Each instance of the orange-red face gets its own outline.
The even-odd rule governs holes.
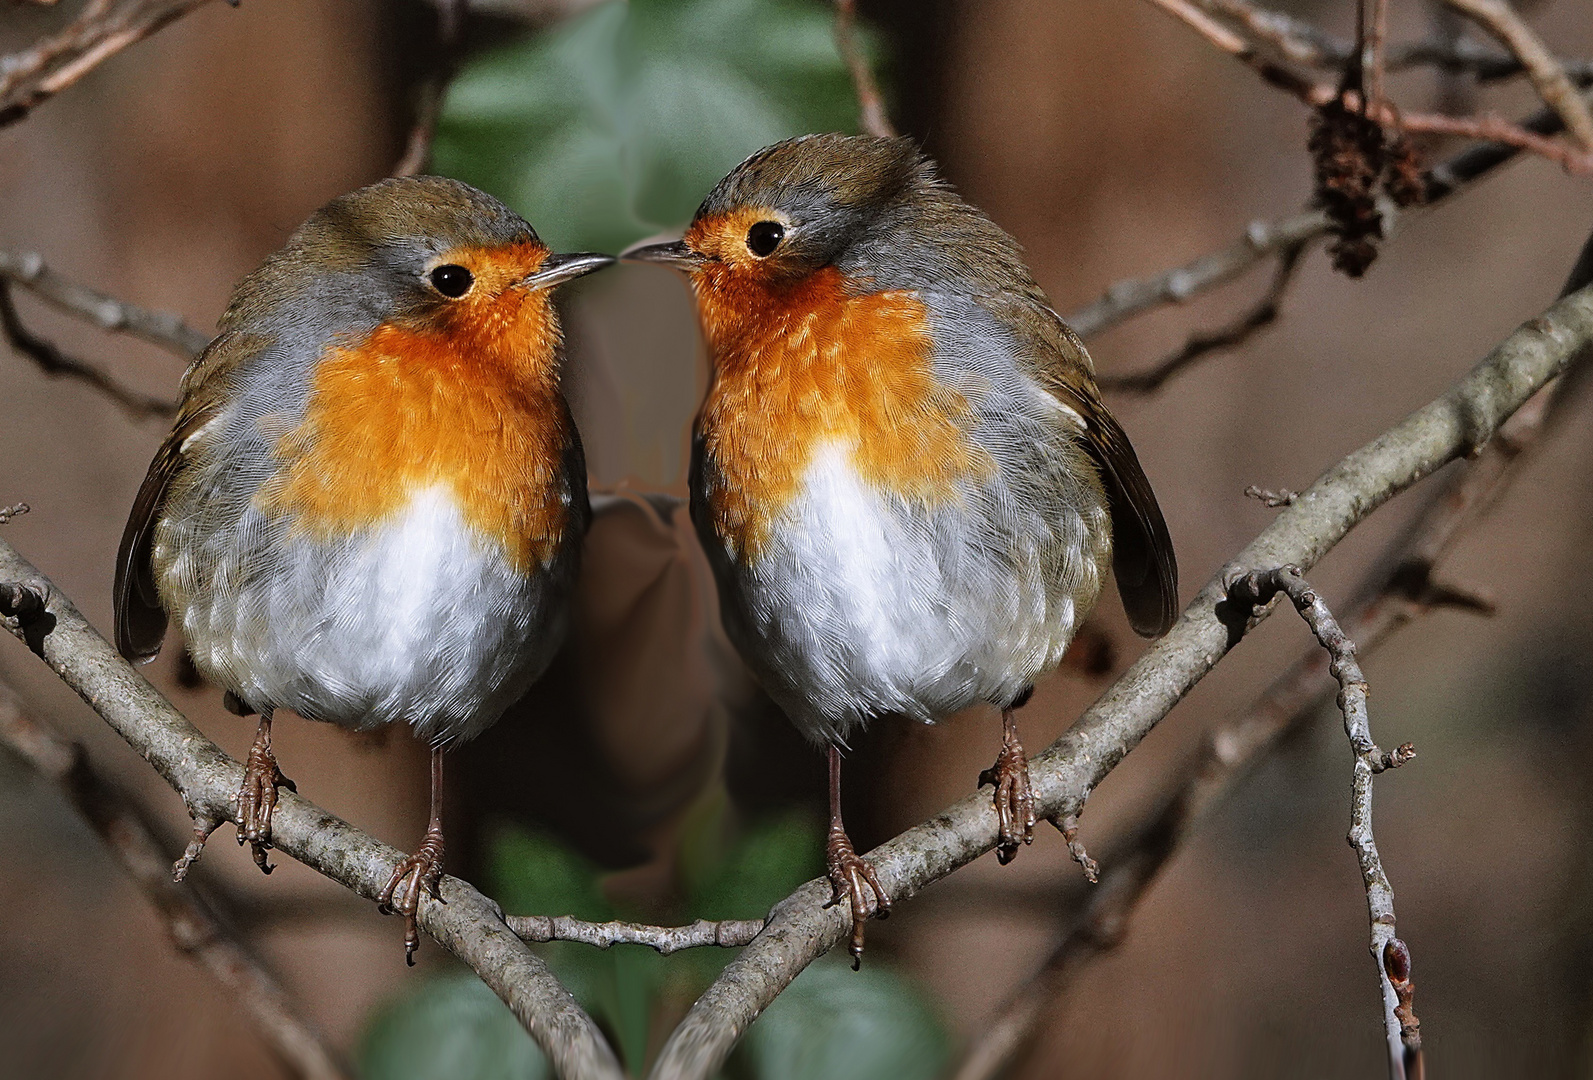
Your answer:
[[[572,432],[558,389],[559,326],[551,298],[552,285],[606,263],[603,256],[552,256],[540,242],[528,241],[492,247],[457,247],[429,260],[422,273],[436,297],[384,324],[357,344],[329,346],[314,371],[303,422],[279,438],[274,452],[282,465],[258,496],[267,512],[293,513],[297,527],[315,536],[336,537],[381,521],[402,508],[419,489],[448,487],[472,525],[501,542],[515,564],[524,570],[551,557],[568,516],[568,493],[558,483]]]
[[[776,211],[754,206],[699,217],[678,245],[659,246],[663,259],[689,272],[713,362],[713,381],[698,422],[706,458],[717,479],[708,494],[716,531],[744,558],[755,559],[785,507],[801,489],[814,456],[828,445],[842,446],[861,480],[923,504],[954,499],[961,479],[988,470],[992,463],[966,438],[972,411],[964,395],[936,380],[932,367],[934,344],[927,308],[921,297],[909,290],[867,290],[828,264],[811,270],[800,258],[782,259],[789,221]]]

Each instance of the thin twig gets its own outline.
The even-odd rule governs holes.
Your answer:
[[[407,140],[405,152],[394,168],[392,175],[401,177],[420,174],[427,168],[447,89],[457,72],[459,64],[459,44],[463,21],[467,12],[468,0],[434,0],[437,23],[436,50],[430,75],[422,82],[414,122]]]
[[[157,417],[168,418],[175,414],[175,405],[169,400],[148,396],[126,388],[86,362],[65,353],[53,343],[33,333],[23,324],[12,299],[10,280],[0,276],[0,334],[14,350],[32,359],[46,375],[80,381],[92,387],[111,399],[134,418]]]
[[[1331,224],[1323,212],[1312,209],[1274,223],[1253,221],[1240,239],[1221,249],[1147,278],[1122,280],[1110,286],[1102,296],[1085,307],[1065,316],[1065,320],[1081,337],[1090,338],[1118,324],[1163,305],[1183,303],[1208,290],[1234,280],[1262,260],[1326,235]],[[1423,179],[1428,194],[1424,208],[1431,208],[1521,154],[1521,147],[1504,143],[1486,143],[1468,149],[1430,169]],[[1564,129],[1558,114],[1545,107],[1516,125],[1524,131],[1548,137]]]
[[[1371,929],[1371,951],[1377,970],[1380,997],[1383,1001],[1391,1080],[1406,1080],[1406,1048],[1402,1033],[1407,1028],[1400,1015],[1400,997],[1385,967],[1384,952],[1395,940],[1394,892],[1378,851],[1372,821],[1373,777],[1378,773],[1401,766],[1414,758],[1415,750],[1407,742],[1391,752],[1381,750],[1371,736],[1367,703],[1368,684],[1357,660],[1354,642],[1345,634],[1321,596],[1310,586],[1297,567],[1288,566],[1241,575],[1232,580],[1229,597],[1244,606],[1266,606],[1279,592],[1288,597],[1329,656],[1329,672],[1339,684],[1338,702],[1353,755],[1351,823],[1348,839],[1357,854],[1362,873]]]
[[[176,886],[169,877],[170,860],[146,818],[119,792],[94,772],[82,747],[66,741],[24,711],[10,690],[0,685],[0,740],[41,775],[56,783],[161,916],[176,947],[210,972],[227,992],[229,1002],[243,1010],[275,1053],[299,1076],[311,1080],[339,1080],[349,1075],[304,1019],[274,977],[247,948],[227,933],[224,920],[190,887]]]
[[[209,0],[132,0],[119,4],[114,0],[90,0],[78,17],[61,32],[20,53],[0,57],[0,128],[23,119],[32,109],[72,85],[107,60],[205,4]]]
[[[0,538],[0,623],[18,637],[140,753],[181,796],[197,822],[218,822],[236,819],[236,794],[243,780],[243,767],[202,734],[100,636],[64,594]],[[423,896],[418,914],[422,928],[472,969],[506,1004],[550,1058],[557,1073],[568,1080],[621,1080],[623,1073],[606,1039],[564,986],[505,924],[498,905],[461,880],[446,875],[439,884],[443,903]],[[272,821],[274,848],[374,901],[404,855],[291,792],[283,791]]]
[[[1270,286],[1255,304],[1218,329],[1194,334],[1178,349],[1147,369],[1130,374],[1102,374],[1096,379],[1101,389],[1136,394],[1153,394],[1169,379],[1208,354],[1233,349],[1247,341],[1259,331],[1275,322],[1280,313],[1282,301],[1295,277],[1303,256],[1309,245],[1310,240],[1300,240],[1278,251],[1278,260]]]
[[[1364,87],[1369,110],[1375,113],[1381,111],[1385,105],[1384,82],[1388,0],[1363,0],[1367,7],[1361,29],[1361,47],[1359,51],[1363,67]]]
[[[864,55],[857,39],[856,24],[856,0],[834,0],[836,9],[834,33],[838,50],[851,75],[859,105],[861,130],[868,134],[881,137],[890,137],[896,134],[886,112],[880,92],[867,59]]]
[[[1245,487],[1243,494],[1247,497],[1257,499],[1270,508],[1277,508],[1292,505],[1299,497],[1299,493],[1288,489],[1277,491],[1261,488],[1255,485]]]
[[[0,250],[0,278],[8,279],[61,310],[109,332],[126,333],[166,349],[189,361],[208,345],[211,336],[188,326],[175,314],[149,310],[124,302],[64,277],[49,267],[41,256],[33,253],[14,253]]]
[[[1593,113],[1573,86],[1565,71],[1540,39],[1505,0],[1445,0],[1450,6],[1470,17],[1495,37],[1519,59],[1542,99],[1561,116],[1572,139],[1585,150],[1593,151]]]
[[[1456,117],[1433,113],[1395,113],[1386,110],[1381,114],[1385,123],[1395,124],[1410,132],[1450,135],[1508,145],[1532,152],[1558,164],[1568,173],[1582,176],[1593,175],[1593,152],[1544,136],[1492,114]]]
[[[764,927],[764,920],[726,920],[717,922],[699,919],[688,925],[669,927],[626,922],[593,923],[566,916],[533,916],[506,916],[508,927],[523,940],[530,942],[566,941],[583,943],[605,949],[617,944],[634,944],[647,946],[664,955],[685,949],[710,946],[727,947],[742,947],[750,943]]]

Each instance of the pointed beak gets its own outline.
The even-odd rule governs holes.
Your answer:
[[[521,280],[520,284],[528,288],[539,289],[551,288],[615,263],[616,259],[608,254],[583,253],[549,254],[537,271]]]
[[[625,261],[657,263],[689,272],[702,265],[704,257],[690,249],[683,240],[661,243],[644,243],[632,246],[621,253],[620,258]]]

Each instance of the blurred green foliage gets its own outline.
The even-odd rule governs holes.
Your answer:
[[[685,827],[676,876],[680,894],[674,910],[662,914],[620,911],[604,897],[601,869],[544,835],[506,827],[493,839],[491,892],[508,911],[573,915],[596,922],[617,918],[758,918],[802,882],[822,872],[820,827],[805,814],[793,813],[735,830],[723,797],[708,799]],[[727,1068],[727,1076],[741,1080],[928,1080],[937,1074],[947,1055],[948,1037],[930,1008],[910,985],[873,962],[861,973],[852,973],[844,962],[825,960],[807,970],[751,1029]],[[370,1027],[360,1056],[365,1080],[543,1080],[548,1065],[506,1007],[471,974],[437,978],[382,1011]],[[729,950],[701,947],[668,957],[634,944],[601,950],[577,943],[554,942],[539,948],[552,969],[610,1036],[631,1072],[640,1074],[659,1005],[672,1002],[671,1016],[696,997],[734,954]]]
[[[739,161],[766,144],[809,131],[856,130],[857,102],[833,40],[833,9],[821,0],[608,0],[537,35],[470,60],[450,87],[434,148],[434,169],[492,192],[526,217],[556,249],[616,250],[644,236],[684,225],[713,184]]]

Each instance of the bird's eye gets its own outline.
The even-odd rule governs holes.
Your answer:
[[[776,249],[783,239],[785,231],[782,225],[773,221],[760,221],[751,226],[747,235],[746,242],[748,249],[757,257],[767,257]]]
[[[466,268],[456,264],[444,264],[433,269],[430,274],[430,282],[437,291],[450,298],[459,298],[469,291],[474,281],[473,274]]]

